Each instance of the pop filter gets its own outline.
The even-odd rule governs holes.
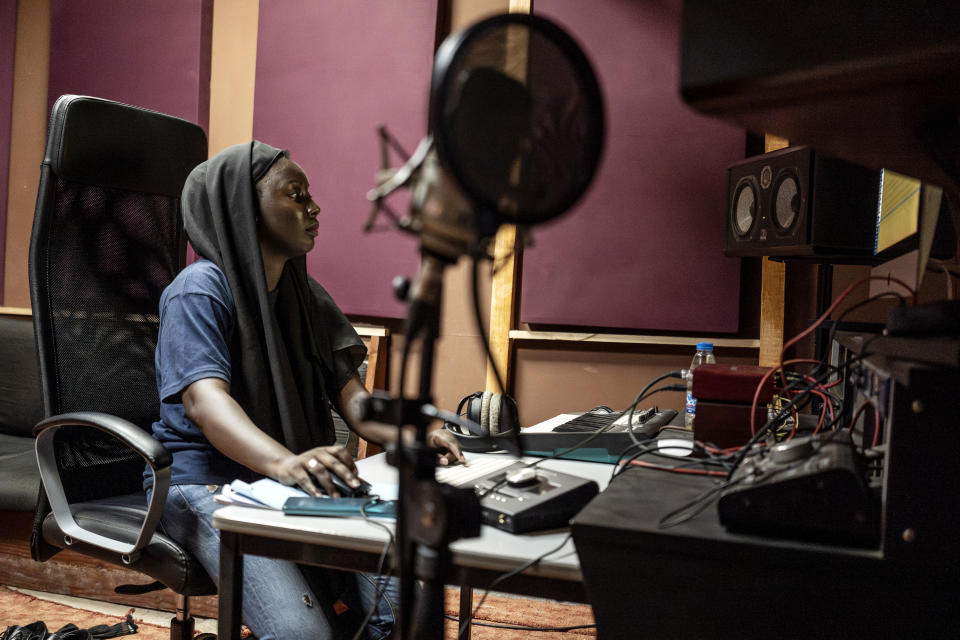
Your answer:
[[[568,210],[589,186],[598,165],[604,141],[603,101],[597,79],[584,53],[571,37],[549,20],[528,14],[505,14],[489,18],[447,38],[436,52],[431,86],[430,127],[440,161],[476,209],[480,237],[490,236],[501,223],[534,224],[549,220]]]

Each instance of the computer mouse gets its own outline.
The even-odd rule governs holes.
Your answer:
[[[370,493],[371,485],[360,477],[360,485],[356,487],[352,487],[344,480],[336,474],[331,473],[331,478],[338,492],[344,497],[361,497],[366,496]]]

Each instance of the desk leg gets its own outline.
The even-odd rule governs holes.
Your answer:
[[[218,637],[222,640],[240,640],[241,623],[240,614],[242,608],[243,556],[239,553],[237,536],[232,532],[220,531],[220,561],[219,574]]]
[[[471,629],[472,603],[473,588],[470,586],[460,586],[459,629],[458,640],[470,640]]]

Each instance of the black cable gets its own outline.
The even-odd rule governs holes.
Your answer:
[[[610,479],[611,481],[632,467],[630,463],[645,455],[649,455],[683,463],[676,465],[670,469],[691,469],[702,466],[706,471],[715,471],[710,466],[715,466],[719,470],[728,471],[730,464],[729,459],[733,456],[715,456],[702,447],[698,448],[708,457],[704,458],[676,455],[666,453],[660,450],[658,445],[655,443],[649,446],[642,447],[640,451],[629,455],[626,459],[622,459],[626,452],[622,453],[615,466]],[[693,453],[697,453],[698,446],[695,442]]]
[[[800,395],[796,396],[790,400],[778,410],[776,414],[771,418],[759,429],[758,429],[736,455],[729,473],[730,478],[747,455],[751,448],[763,437],[769,432],[771,432],[782,424],[790,414],[790,409],[811,393],[811,387],[800,392]],[[815,378],[818,384],[823,380]],[[823,374],[822,379],[825,379],[827,374]]]
[[[658,527],[662,529],[669,528],[689,521],[699,514],[710,505],[720,492],[731,486],[738,484],[740,480],[729,480],[711,487],[689,502],[663,516],[658,522]]]
[[[827,431],[833,430],[847,415],[846,407],[850,398],[839,398],[825,389],[820,389],[820,393],[827,395],[830,399],[835,410],[835,415],[833,419],[825,424],[820,430]],[[878,334],[865,341],[862,347],[863,351],[859,356],[853,356],[840,366],[828,365],[821,363],[818,368],[828,367],[826,378],[828,378],[835,372],[839,380],[847,367],[856,364],[869,355],[866,349],[870,343],[880,337]],[[822,380],[815,378],[815,383],[811,385],[811,389],[815,386],[821,384]],[[853,307],[843,313],[846,313],[857,307]],[[869,301],[865,301],[858,306],[860,306]],[[874,299],[881,297],[877,295]]]
[[[679,461],[685,463],[674,467],[676,469],[690,469],[696,467],[704,467],[708,472],[711,466],[719,467],[731,474],[736,464],[739,464],[733,454],[719,456],[714,454],[698,443],[694,442],[693,453],[703,453],[707,458],[698,457],[692,460],[689,456],[680,456],[667,454],[659,450],[659,446],[640,442],[635,442],[634,446],[626,448],[619,456],[611,476],[611,480],[631,467],[630,463],[642,456],[649,455]],[[798,374],[790,372],[796,379],[785,387],[785,391],[791,391],[807,381]],[[787,411],[784,417],[788,416],[792,405],[788,405],[780,411]],[[838,368],[829,366],[828,375]],[[802,402],[803,398],[798,396],[793,402]],[[636,448],[641,449],[633,454],[629,453]],[[750,443],[744,448],[749,449]],[[624,461],[624,456],[630,456]]]
[[[484,498],[507,482],[506,473],[504,471],[503,477],[499,480],[495,482],[486,491],[477,494],[477,498],[482,501]]]
[[[480,336],[482,340],[489,364],[495,375],[496,380],[501,393],[506,393],[506,389],[504,379],[493,357],[488,335],[484,326],[480,306],[478,280],[479,282],[479,271],[480,257],[476,254],[472,256],[472,298],[475,318]]]
[[[891,291],[886,291],[858,302],[847,308],[833,320],[827,337],[826,344],[831,345],[835,339],[835,335],[843,319],[852,312],[858,309],[882,299],[891,297],[899,299],[901,308],[907,304],[906,298],[901,294]],[[822,367],[829,366],[833,366],[823,361],[815,367],[810,375],[816,375]],[[864,343],[864,348],[871,341],[877,337],[875,336]],[[831,426],[835,426],[838,420],[831,421]]]
[[[617,459],[614,463],[610,478],[611,481],[622,472],[622,465],[630,463],[624,463],[624,458],[628,456],[633,456],[634,449],[640,449],[636,457],[647,454],[653,454],[660,451],[657,441],[644,443],[642,442],[630,445],[619,454]]]
[[[628,427],[627,431],[631,439],[635,444],[639,443],[634,434],[633,429],[633,417],[636,406],[644,399],[647,392],[654,384],[670,377],[682,379],[683,375],[682,370],[673,370],[659,376],[651,381],[641,389],[629,407],[629,413],[627,425]]]
[[[716,499],[721,492],[744,481],[745,477],[727,480],[703,492],[686,504],[663,516],[658,523],[658,528],[667,528],[687,522],[700,513]],[[801,459],[793,462],[781,469],[772,473],[769,477],[774,477],[806,464],[807,459]],[[826,440],[832,439],[837,432],[833,432]]]
[[[804,401],[812,392],[815,387],[821,386],[823,381],[835,373],[839,375],[868,355],[866,351],[867,341],[860,355],[850,358],[840,366],[826,365],[818,365],[815,371],[825,370],[817,375],[811,374],[812,382],[800,375],[789,371],[784,374],[785,382],[793,378],[784,388],[784,392],[795,390],[803,383],[807,383],[807,387],[785,405],[756,432],[734,457],[729,467],[726,480],[713,486],[702,492],[692,500],[663,516],[658,523],[659,528],[668,528],[687,522],[701,513],[726,489],[739,483],[742,479],[733,479],[734,472],[746,457],[753,454],[751,449],[766,433],[774,429],[790,415],[791,409]],[[653,448],[645,446],[621,465],[616,467],[611,479],[629,467],[630,462],[643,455],[653,453]],[[838,399],[830,394],[826,394],[836,403],[843,404]],[[838,417],[834,419],[833,424],[839,420],[843,413],[838,411]]]
[[[817,392],[821,397],[821,401],[827,401],[834,410],[835,415],[840,413],[843,404],[843,400],[828,389],[824,387],[817,390]],[[795,382],[810,382],[803,379],[802,375],[795,372],[787,372],[787,378]],[[812,398],[808,398],[804,405],[798,409],[800,411],[812,401]],[[831,365],[831,369],[837,369]],[[825,409],[820,412],[825,411]]]
[[[471,626],[479,626],[520,631],[555,632],[567,632],[582,629],[587,629],[596,628],[596,623],[579,625],[574,625],[563,627],[538,627],[532,626],[514,625],[503,623],[495,623],[480,621],[471,621]],[[459,623],[459,616],[455,616],[451,614],[445,614],[444,617],[449,620],[454,621]]]
[[[831,345],[833,341],[839,325],[843,318],[853,311],[857,309],[887,297],[894,297],[899,299],[901,308],[906,305],[906,300],[904,296],[898,293],[891,291],[886,291],[861,301],[847,308],[833,321],[828,335],[828,339],[826,344]]]
[[[669,528],[688,521],[704,511],[720,492],[738,482],[730,480],[737,465],[743,460],[753,443],[749,441],[741,451],[742,455],[733,458],[733,462],[728,465],[725,460],[731,456],[717,456],[695,462],[684,458],[680,458],[689,464],[676,466],[677,469],[691,468],[695,466],[708,466],[713,463],[723,467],[728,473],[727,480],[708,489],[689,502],[663,516],[658,523],[659,528]],[[610,479],[630,468],[629,464],[641,456],[652,452],[651,448],[646,448],[632,456],[616,469]],[[781,416],[789,415],[789,411],[792,405],[789,403],[757,433],[759,433],[771,428]],[[756,440],[760,438],[755,435],[751,440]]]
[[[792,398],[784,405],[759,429],[753,435],[735,456],[730,472],[731,476],[755,443],[762,437],[780,426],[790,415],[792,409],[806,399],[810,394],[815,386],[819,386],[831,373],[829,366],[827,371],[822,373],[818,376],[811,375],[813,382],[803,379],[799,379],[786,385],[780,394],[796,390],[801,383],[806,383],[808,387]],[[842,367],[836,369],[840,371]]]
[[[799,395],[789,401],[752,436],[736,455],[728,476],[731,477],[742,462],[751,448],[755,444],[770,431],[778,426],[788,416],[792,407],[811,393],[813,386],[818,386],[831,375],[830,367],[827,367],[827,371],[816,376],[812,376],[814,380],[811,386],[801,391]],[[838,374],[865,358],[869,354],[865,351],[850,358],[840,366],[835,367]],[[865,350],[870,341],[864,343]],[[784,389],[789,389],[791,385]]]
[[[838,425],[848,417],[845,410],[841,411],[838,411],[833,419],[828,423],[827,423],[823,429],[823,431],[828,431],[835,430]]]
[[[633,444],[619,454],[611,476],[611,480],[617,475],[617,471],[624,456],[634,448],[644,449],[640,454],[632,459],[648,453],[664,458],[689,461],[688,456],[676,456],[659,451],[658,446],[648,450],[649,442],[637,440],[632,427],[632,419],[635,408],[644,399],[662,391],[686,391],[686,385],[667,385],[660,387],[649,393],[649,388],[658,382],[670,377],[683,379],[683,370],[674,370],[661,375],[651,381],[641,389],[630,406],[625,412],[629,410],[628,427],[628,432]]]
[[[470,620],[472,620],[483,605],[489,594],[496,586],[508,579],[522,572],[541,561],[545,558],[561,550],[572,538],[572,533],[569,533],[559,545],[539,556],[522,564],[510,571],[494,579],[486,589],[480,601],[470,615]],[[458,640],[462,637],[465,631],[468,627],[465,625],[460,630],[457,636]]]
[[[386,558],[390,549],[394,543],[394,534],[388,526],[372,518],[366,511],[367,507],[381,501],[378,497],[361,504],[361,515],[366,522],[377,526],[385,530],[388,536],[388,540],[383,549],[378,561],[377,572],[374,579],[374,584],[376,588],[376,596],[371,606],[353,638],[353,640],[358,640],[375,612],[384,593],[389,576],[384,576],[384,567]]]
[[[854,399],[852,397],[844,397],[834,418],[825,428],[825,430],[830,430],[835,428],[848,414],[848,408],[851,408],[849,403]],[[846,368],[851,365],[857,364],[871,354],[868,350],[869,345],[874,341],[882,336],[876,335],[864,341],[861,347],[861,353],[848,359],[841,368]]]
[[[613,422],[595,431],[581,441],[571,447],[541,458],[526,464],[526,468],[534,468],[551,459],[557,459],[569,454],[587,445],[601,434],[606,432],[613,426]],[[658,377],[647,384],[644,388],[636,397],[631,406],[634,407],[646,398],[662,391],[682,391],[686,389],[685,385],[665,385],[649,392],[650,386],[668,377],[678,377],[683,374],[678,371],[672,371]],[[481,500],[504,484],[507,480],[506,475],[477,496]],[[627,430],[636,443],[635,437],[632,433],[632,427]],[[632,416],[629,417],[632,423]]]
[[[834,398],[826,389],[820,387],[814,395],[814,389],[822,386],[822,382],[835,373],[840,373],[836,366],[823,362],[815,364],[809,374],[801,374],[794,371],[786,371],[780,372],[786,384],[780,394],[781,396],[801,386],[806,385],[806,393],[796,397],[796,404],[789,408],[799,413],[812,404],[815,395],[823,394]],[[788,429],[784,432],[781,428],[791,416],[788,412],[775,426],[771,427],[774,432],[774,436],[779,439],[792,430]],[[818,381],[815,377],[813,383],[806,378],[811,378],[819,372],[827,374]],[[799,430],[800,422],[798,417],[794,429]],[[834,409],[838,406],[836,402],[833,402]]]

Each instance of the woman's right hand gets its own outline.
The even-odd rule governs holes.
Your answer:
[[[360,485],[355,464],[350,454],[343,446],[334,446],[316,447],[300,454],[291,454],[280,460],[271,476],[278,481],[286,485],[297,485],[311,495],[322,496],[321,487],[329,496],[340,497],[330,474],[336,474],[351,486],[355,487]]]

